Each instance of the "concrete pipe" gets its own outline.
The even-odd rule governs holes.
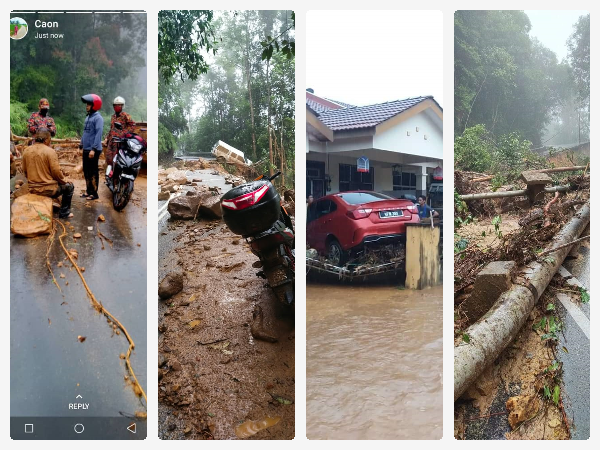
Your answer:
[[[509,290],[503,293],[486,314],[477,322],[465,330],[471,340],[468,344],[462,344],[454,348],[454,400],[456,401],[465,391],[481,374],[488,365],[492,363],[516,336],[528,317],[537,301],[564,260],[570,250],[571,245],[551,253],[541,262],[536,261],[529,264],[520,273],[528,282],[526,287],[522,285],[515,285]],[[578,238],[590,221],[590,206],[586,203],[553,239],[547,250],[566,244]]]
[[[459,198],[466,201],[469,200],[487,199],[496,198],[512,197],[517,196],[522,196],[527,195],[528,190],[524,189],[524,190],[507,191],[497,192],[491,192],[470,194],[460,195]]]

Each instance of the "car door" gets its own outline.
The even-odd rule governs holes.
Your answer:
[[[314,203],[315,207],[313,214],[312,226],[307,229],[307,238],[311,244],[311,246],[321,253],[325,252],[325,242],[327,234],[327,225],[331,220],[327,217],[330,211],[331,200],[327,199],[318,200]]]

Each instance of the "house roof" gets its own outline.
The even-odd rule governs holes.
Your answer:
[[[374,127],[424,101],[429,99],[433,100],[440,109],[442,109],[432,96],[423,96],[365,106],[355,106],[346,103],[317,96],[313,93],[306,91],[306,105],[310,109],[318,116],[319,120],[331,130],[336,131]]]
[[[323,112],[334,109],[338,109],[347,107],[346,104],[336,102],[316,95],[312,93],[307,91],[306,94],[306,105],[314,112],[318,115]]]
[[[432,96],[426,96],[424,97],[418,97],[372,105],[331,110],[324,111],[319,114],[319,119],[330,129],[336,131],[374,127],[424,101],[433,98]]]

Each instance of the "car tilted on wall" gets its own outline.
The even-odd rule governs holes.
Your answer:
[[[309,207],[307,213],[307,244],[321,254],[327,256],[333,265],[343,265],[353,254],[357,254],[366,246],[373,246],[404,241],[407,223],[420,221],[417,208],[410,200],[394,198],[380,193],[369,191],[350,191],[327,195],[313,202]]]

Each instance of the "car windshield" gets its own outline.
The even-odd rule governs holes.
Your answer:
[[[347,204],[354,205],[379,201],[386,200],[395,199],[391,197],[384,194],[373,192],[351,192],[347,193],[338,194],[339,198],[343,199]]]

